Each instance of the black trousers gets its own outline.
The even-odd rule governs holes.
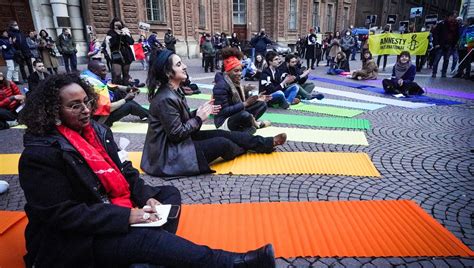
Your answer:
[[[204,69],[206,73],[207,71],[208,73],[209,67],[211,72],[214,72],[215,66],[214,62],[215,60],[213,56],[205,56],[204,59]]]
[[[401,86],[398,85],[398,83],[393,81],[389,79],[383,79],[382,83],[385,93],[390,94],[394,94],[415,95],[420,95],[424,93],[423,89],[416,83],[414,82],[405,83]]]
[[[420,72],[423,67],[426,63],[427,59],[427,55],[417,55],[416,58],[416,68],[417,72]]]
[[[471,62],[473,61],[474,57],[474,52],[471,52],[469,56],[462,62],[458,68],[457,75],[462,76],[460,75],[464,75],[466,77],[470,77],[471,67]],[[459,50],[459,61],[462,61],[466,56],[468,52],[467,50]]]
[[[220,250],[213,250],[208,247],[195,244],[174,234],[177,230],[178,220],[172,221],[169,220],[163,227],[155,228],[130,228],[128,233],[124,234],[114,234],[98,236],[95,237],[93,247],[96,266],[103,267],[128,267],[132,264],[137,263],[144,263],[176,267],[232,267],[234,254]],[[181,198],[178,190],[172,186],[160,186],[160,192],[154,198],[164,204],[181,205]]]
[[[126,101],[126,103],[116,110],[110,113],[109,117],[107,119],[104,123],[106,125],[110,127],[112,126],[114,122],[118,121],[124,117],[128,115],[132,115],[137,116],[141,119],[148,117],[148,110],[144,108],[139,104],[133,100],[129,100],[131,101]]]
[[[252,105],[246,108],[242,111],[229,117],[227,124],[229,130],[234,131],[248,131],[249,128],[254,127],[253,118],[256,120],[261,117],[264,113],[266,111],[267,107],[266,103],[261,101],[257,101]]]
[[[383,56],[383,69],[385,69],[386,68],[387,60],[388,55],[382,55],[378,55],[377,60],[377,66],[381,67],[380,66],[380,61],[382,57]]]
[[[17,119],[17,115],[14,113],[6,109],[0,108],[0,130],[9,128],[9,126],[6,121],[12,121]]]
[[[203,130],[192,135],[192,139],[194,143],[197,154],[202,153],[204,156],[208,164],[220,157],[226,160],[230,160],[250,150],[260,153],[271,153],[273,150],[273,137],[268,137],[254,136],[246,132],[217,130]]]
[[[17,64],[19,64],[20,74],[21,72],[22,78],[23,80],[27,80],[30,74],[31,75],[33,73],[33,69],[32,65],[31,58],[25,58],[24,61],[21,61]],[[29,73],[29,75],[26,75],[25,66],[25,65],[27,66]]]
[[[315,58],[310,58],[312,59],[307,58],[306,60],[307,64],[307,68],[314,68],[315,60]],[[310,62],[311,60],[311,64],[310,66]],[[319,64],[319,59],[318,62]]]

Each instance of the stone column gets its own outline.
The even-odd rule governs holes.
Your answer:
[[[39,35],[39,31],[43,29],[47,31],[55,40],[56,37],[56,33],[53,19],[53,15],[51,7],[48,0],[44,0],[38,1],[34,0],[30,0],[29,2],[32,14],[33,20],[34,25],[37,32]]]
[[[52,10],[53,19],[54,27],[56,31],[56,35],[60,35],[62,33],[62,29],[63,27],[58,24],[58,18],[68,18],[69,16],[67,5],[67,0],[50,0],[50,3]]]
[[[72,36],[76,43],[76,46],[78,50],[78,54],[77,55],[79,59],[87,55],[88,50],[87,41],[84,35],[84,23],[82,18],[81,9],[81,5],[80,0],[67,0],[68,4],[68,10],[69,18],[71,26],[71,32]]]

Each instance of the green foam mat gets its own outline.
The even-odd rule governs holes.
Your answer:
[[[186,98],[195,99],[209,100],[211,99],[211,95],[209,94],[202,94],[202,93],[200,94],[186,95]],[[145,87],[141,88],[139,88],[140,92],[144,93],[148,93],[148,89]]]
[[[282,114],[266,113],[258,120],[269,120],[273,123],[289,124],[294,125],[302,125],[320,127],[346,128],[357,129],[370,129],[370,121],[365,119],[358,119],[335,117],[318,117],[312,116],[294,115]]]
[[[316,105],[310,105],[302,103],[298,103],[300,104],[290,106],[291,111],[292,110],[303,111],[324,114],[345,117],[352,117],[360,114],[365,112],[363,110],[351,109],[342,108],[338,107],[320,106]]]

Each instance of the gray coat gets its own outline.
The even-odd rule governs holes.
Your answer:
[[[199,162],[207,163],[205,159],[199,160],[191,136],[200,130],[202,123],[201,119],[197,117],[195,112],[191,112],[183,95],[166,85],[161,87],[151,101],[149,112],[149,124],[141,161],[141,168],[148,174],[154,176],[188,176],[211,172],[208,166],[200,168]],[[199,157],[204,157],[201,153]]]

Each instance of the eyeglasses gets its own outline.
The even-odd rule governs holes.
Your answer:
[[[87,109],[91,109],[95,101],[95,99],[91,99],[85,102],[77,103],[71,106],[62,106],[64,107],[71,110],[74,113],[78,114],[82,112],[87,108]]]

